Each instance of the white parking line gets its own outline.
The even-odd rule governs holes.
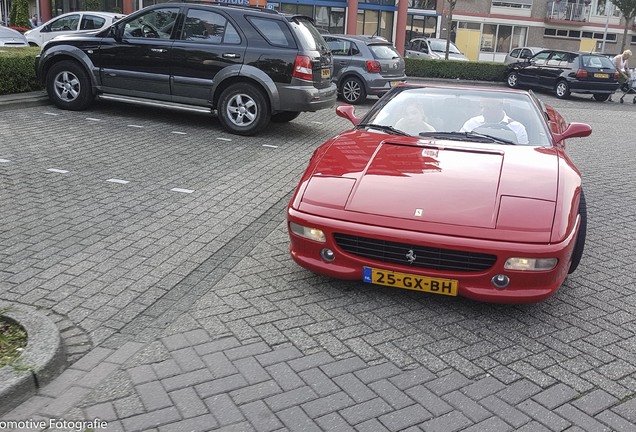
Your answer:
[[[316,124],[322,125],[323,123],[324,122],[315,121],[311,121],[311,123]]]
[[[88,117],[87,116],[86,120],[91,121],[97,121],[95,122],[103,121],[101,119]]]
[[[140,128],[144,128],[144,126],[131,124],[126,126],[129,126],[127,127]]]
[[[129,182],[129,181],[118,179],[108,179],[107,182],[110,182],[120,184],[128,184]]]
[[[278,146],[265,144],[261,146],[265,147],[274,148],[278,148]]]
[[[45,115],[56,116],[60,115],[57,113],[48,112],[44,112]]]
[[[176,131],[172,131],[173,135],[174,134],[186,135],[188,133],[184,132]]]
[[[0,163],[6,163],[10,162],[10,160],[2,159],[0,159]]]
[[[227,141],[232,141],[232,139],[228,138],[217,137],[216,139],[218,140]]]
[[[182,193],[186,193],[189,194],[194,192],[194,190],[184,189],[178,188],[174,188],[170,191]]]
[[[68,173],[70,171],[64,170],[53,168],[48,168],[47,171],[64,174]]]

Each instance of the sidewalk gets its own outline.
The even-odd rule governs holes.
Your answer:
[[[3,112],[0,122],[25,125],[21,131],[9,130],[24,147],[0,145],[4,235],[0,240],[0,299],[38,306],[56,322],[66,344],[70,367],[22,404],[0,418],[0,430],[167,432],[243,431],[472,432],[495,431],[636,431],[636,357],[634,327],[636,296],[633,292],[633,217],[623,203],[636,198],[627,185],[636,180],[629,164],[600,166],[629,151],[630,143],[611,134],[620,129],[609,125],[592,146],[572,146],[582,167],[593,176],[585,187],[597,229],[589,231],[591,248],[585,263],[554,298],[540,305],[494,305],[430,296],[320,277],[295,265],[289,256],[284,212],[298,175],[321,140],[351,126],[333,113],[307,113],[287,128],[256,138],[228,136],[195,120],[144,112],[131,122],[117,109],[99,109],[90,114],[58,110],[60,116],[46,116],[47,131],[41,131],[42,110],[19,110]],[[0,107],[47,103],[44,94],[0,97]],[[180,195],[163,191],[175,180],[197,183],[197,193]],[[600,128],[616,121],[616,113],[594,110],[592,118]],[[128,185],[107,182],[125,175],[133,177]],[[7,422],[28,422],[30,427],[11,427]],[[66,173],[45,171],[50,168],[72,170]],[[621,190],[622,199],[606,191]]]

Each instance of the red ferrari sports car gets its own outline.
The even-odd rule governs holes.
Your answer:
[[[299,265],[315,272],[338,278],[451,296],[463,296],[481,301],[508,303],[540,302],[555,293],[567,275],[575,270],[583,253],[586,228],[586,208],[580,173],[564,151],[566,138],[590,136],[591,126],[579,123],[567,123],[557,111],[538,100],[531,92],[505,89],[407,84],[393,88],[361,118],[356,117],[352,106],[342,105],[336,108],[337,114],[350,120],[355,127],[327,141],[315,151],[287,209],[291,256]]]

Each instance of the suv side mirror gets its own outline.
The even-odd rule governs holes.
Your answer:
[[[111,27],[111,29],[109,33],[113,36],[115,40],[119,42],[123,39],[124,29],[124,25],[122,24],[116,24]]]

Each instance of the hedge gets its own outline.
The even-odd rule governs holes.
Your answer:
[[[505,65],[500,63],[482,62],[466,62],[446,60],[411,59],[406,57],[406,76],[417,77],[440,78],[467,80],[496,81],[502,81]],[[28,48],[13,48],[0,50],[0,95],[42,90],[42,86],[37,81],[35,77],[34,62],[35,57],[39,52],[40,48],[36,47]]]
[[[501,63],[446,60],[417,59],[405,58],[407,76],[416,77],[441,78],[467,80],[492,81],[502,81],[506,65]]]
[[[34,64],[36,55],[41,51],[39,47],[28,47],[23,48],[12,48],[0,49],[0,95],[34,91],[44,89],[36,79]]]

